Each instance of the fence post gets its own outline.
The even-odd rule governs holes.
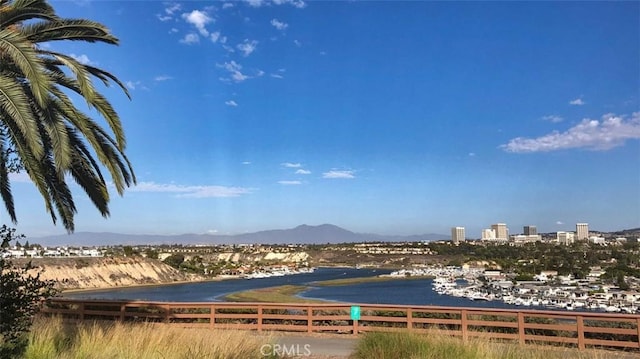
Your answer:
[[[163,307],[163,308],[165,312],[164,314],[165,318],[164,319],[165,323],[169,324],[170,322],[170,312],[171,310],[169,305],[167,305]]]
[[[263,307],[262,305],[258,305],[257,310],[257,328],[258,332],[262,332],[263,312]]]
[[[518,312],[518,318],[517,316],[518,324],[518,332],[519,344],[521,345],[525,344],[525,322],[524,315],[522,312]]]
[[[125,303],[121,303],[120,308],[120,317],[119,315],[120,322],[124,322],[125,316],[126,307]]]
[[[351,333],[355,336],[359,335],[358,334],[359,329],[358,328],[358,320],[353,320],[353,333]]]
[[[638,341],[638,346],[640,349],[640,317],[636,319],[636,326]]]
[[[211,304],[213,305],[210,305],[210,321],[209,325],[210,329],[214,329],[215,323],[215,313],[216,309],[215,304]]]
[[[407,327],[410,331],[411,330],[413,329],[412,312],[412,308],[407,308],[406,312],[407,318]]]
[[[79,316],[80,321],[84,321],[84,318],[85,304],[83,301],[81,304],[80,302],[79,309],[80,313]]]
[[[585,340],[584,325],[583,316],[579,315],[577,317],[577,327],[578,345],[578,349],[580,350],[584,350],[585,348]]]
[[[313,329],[313,308],[310,306],[308,306],[307,309],[307,331],[308,333],[312,333]]]
[[[461,332],[463,341],[467,341],[468,337],[467,326],[467,310],[462,310],[460,311],[461,317]]]

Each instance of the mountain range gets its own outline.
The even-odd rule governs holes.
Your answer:
[[[269,230],[235,235],[195,234],[165,235],[125,234],[106,232],[77,232],[70,235],[66,234],[29,238],[32,244],[36,243],[45,246],[57,246],[61,245],[78,246],[134,245],[149,245],[171,244],[194,245],[245,244],[315,244],[365,242],[402,242],[442,240],[449,239],[449,235],[435,234],[430,234],[403,236],[395,235],[383,235],[363,233],[356,233],[331,224],[325,224],[317,226],[303,225],[288,229]]]

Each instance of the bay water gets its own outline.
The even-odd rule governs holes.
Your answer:
[[[340,302],[370,304],[434,305],[441,306],[468,307],[516,308],[516,306],[506,304],[500,301],[475,301],[463,298],[440,295],[432,291],[432,279],[406,279],[396,278],[385,281],[359,283],[337,286],[315,286],[314,282],[326,280],[376,276],[382,274],[389,274],[391,270],[380,269],[330,268],[322,267],[310,273],[255,279],[234,279],[152,286],[145,286],[65,293],[63,297],[83,299],[132,300],[178,302],[200,302],[223,301],[225,295],[241,291],[285,285],[309,285],[309,289],[299,294],[300,297]]]

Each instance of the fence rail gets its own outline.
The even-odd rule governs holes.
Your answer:
[[[573,312],[422,306],[353,304],[346,303],[326,304],[240,303],[222,302],[163,302],[83,300],[52,298],[45,303],[42,313],[46,315],[57,315],[67,320],[113,320],[125,322],[156,322],[174,325],[218,329],[227,328],[266,331],[330,332],[356,334],[371,331],[389,331],[408,330],[417,332],[438,331],[464,338],[493,338],[526,343],[571,345],[583,350],[588,347],[629,348],[640,349],[640,315],[581,312]],[[351,320],[351,306],[360,306],[360,320]]]

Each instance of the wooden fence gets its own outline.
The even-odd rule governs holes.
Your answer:
[[[583,349],[590,347],[640,349],[640,315],[580,312],[421,306],[354,304],[343,303],[331,304],[301,304],[206,302],[162,302],[79,300],[55,298],[46,302],[42,312],[46,315],[57,315],[67,320],[116,320],[125,322],[158,322],[173,325],[216,329],[223,328],[270,331],[327,332],[356,334],[371,331],[394,331],[407,330],[418,332],[437,331],[467,339],[472,338],[485,338],[510,340],[521,343],[568,345]],[[352,307],[358,307],[360,314],[359,320],[352,320]]]

